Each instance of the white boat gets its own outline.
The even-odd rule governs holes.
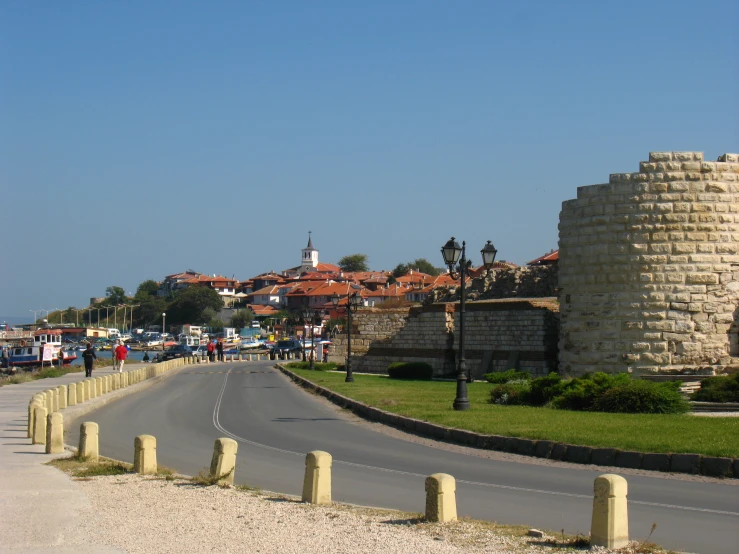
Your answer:
[[[34,332],[32,341],[20,340],[8,348],[8,362],[10,366],[35,367],[45,365],[48,361],[49,365],[60,365],[60,352],[61,354],[61,365],[69,365],[73,360],[77,359],[77,355],[65,350],[62,345],[62,331],[58,329],[39,329]]]

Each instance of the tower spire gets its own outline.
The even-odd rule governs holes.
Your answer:
[[[309,239],[307,247],[309,249],[313,249],[311,234],[313,232],[309,230]]]

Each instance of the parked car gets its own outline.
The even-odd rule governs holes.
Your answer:
[[[270,356],[273,360],[276,357],[283,359],[287,353],[302,353],[302,343],[295,339],[283,339],[270,346]]]
[[[178,344],[164,350],[162,354],[162,360],[165,361],[177,358],[180,358],[193,355],[193,351],[188,345],[184,344]]]

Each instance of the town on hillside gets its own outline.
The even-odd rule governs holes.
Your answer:
[[[398,265],[394,270],[371,271],[366,266],[366,256],[357,254],[343,258],[338,265],[321,261],[309,231],[307,246],[300,251],[300,264],[278,272],[271,270],[244,280],[190,270],[167,275],[160,281],[144,281],[133,295],[126,295],[121,287],[109,286],[104,297],[91,298],[88,307],[46,312],[30,324],[0,327],[0,343],[3,347],[3,363],[5,367],[35,367],[43,363],[45,347],[48,362],[68,364],[76,358],[75,351],[84,350],[89,342],[98,350],[110,350],[118,340],[135,350],[165,350],[184,344],[196,351],[205,349],[208,341],[223,340],[227,352],[273,348],[277,341],[295,339],[312,353],[346,327],[346,314],[349,307],[391,308],[419,304],[437,299],[441,291],[454,291],[460,283],[459,276],[438,269],[425,259]],[[467,283],[489,271],[491,275],[523,269],[507,261],[496,261],[489,267],[472,267],[465,278]],[[554,250],[526,264],[531,267],[556,265],[559,253]],[[54,337],[50,342],[52,352],[43,337]]]

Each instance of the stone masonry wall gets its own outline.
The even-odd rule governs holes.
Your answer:
[[[558,315],[556,299],[536,299],[495,300],[466,303],[466,353],[467,365],[476,379],[491,371],[501,371],[515,367],[539,375],[557,370]],[[352,367],[354,371],[385,374],[390,363],[400,361],[419,361],[429,363],[434,369],[435,376],[452,376],[456,373],[459,333],[459,305],[455,303],[442,303],[428,306],[390,310],[362,309],[353,317],[352,336]],[[344,360],[346,356],[346,334],[334,338],[331,354],[333,361]]]
[[[738,354],[737,323],[739,285],[739,154],[724,154],[715,162],[704,162],[702,153],[696,152],[650,152],[649,161],[640,163],[640,172],[610,175],[609,183],[578,188],[576,199],[563,202],[560,218],[559,271],[561,326],[559,356],[561,374],[581,374],[588,371],[632,372],[638,375],[701,369],[710,373],[732,363]]]

